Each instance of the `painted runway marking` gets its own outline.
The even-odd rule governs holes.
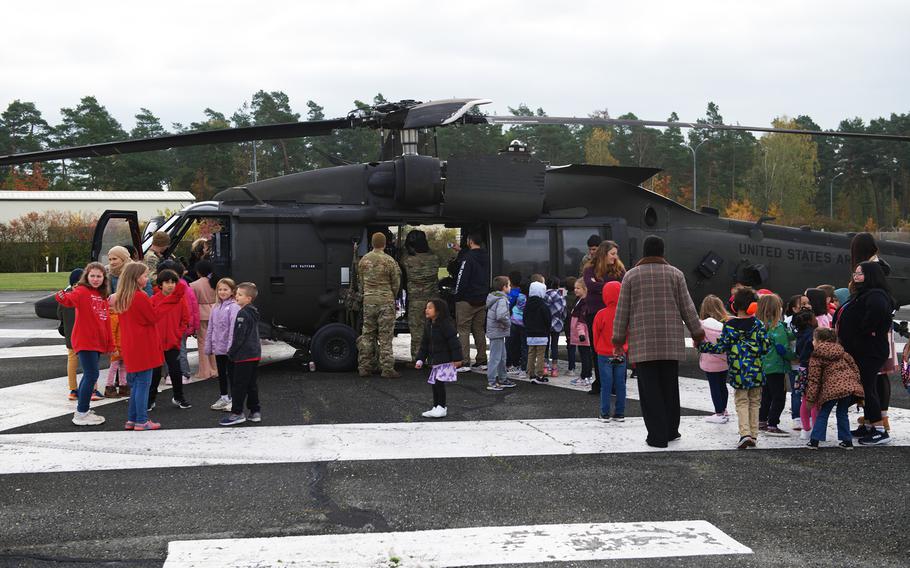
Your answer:
[[[0,301],[0,305],[12,305],[23,304],[26,302],[22,301]]]
[[[66,376],[8,387],[0,388],[0,432],[11,429],[73,413],[75,408],[75,402],[65,399],[69,389]],[[261,365],[285,360],[293,356],[296,349],[282,342],[263,342]],[[92,403],[92,409],[123,400],[119,399],[103,399]],[[198,352],[189,352],[188,356],[191,367],[198,362]],[[97,385],[106,384],[107,370],[102,368]],[[171,388],[162,383],[161,388]],[[77,375],[77,382],[82,376]]]
[[[66,345],[62,343],[57,345],[35,346],[21,346],[0,348],[0,359],[5,359],[51,357],[67,357],[67,350]],[[63,342],[64,338],[55,330],[0,330],[0,339],[57,339]],[[196,338],[188,337],[187,342],[187,349],[198,349],[198,344]],[[18,332],[29,332],[27,333],[16,333]]]
[[[51,329],[0,329],[0,339],[55,339],[64,340],[63,336],[61,336],[56,328]]]
[[[733,450],[738,439],[736,423],[709,424],[701,417],[683,417],[680,426],[681,439],[666,449],[651,448],[645,444],[646,430],[642,418],[628,418],[622,423],[603,423],[595,419],[510,420],[265,426],[247,425],[232,428],[216,427],[214,415],[212,428],[178,429],[139,433],[126,431],[96,432],[88,430],[34,434],[11,434],[0,436],[0,475],[7,474],[208,466],[219,465],[462,458]],[[773,438],[760,436],[759,449],[797,449],[806,444],[797,437]],[[110,420],[125,420],[126,409],[124,405],[114,413],[105,413]],[[910,439],[895,438],[891,445],[908,447]],[[834,424],[829,424],[828,440],[835,440]],[[895,430],[906,431],[908,424],[895,425]]]
[[[752,550],[737,541],[708,521],[686,521],[560,524],[463,528],[401,532],[340,534],[261,538],[179,541],[170,542],[164,568],[198,568],[216,566],[227,568],[258,566],[320,567],[325,566],[352,568],[387,566],[406,568],[418,566],[448,567],[645,558],[661,558],[711,555],[752,554]]]

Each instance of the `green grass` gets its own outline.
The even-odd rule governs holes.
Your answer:
[[[68,285],[69,272],[59,272],[57,273],[0,273],[0,291],[53,291],[63,289]]]

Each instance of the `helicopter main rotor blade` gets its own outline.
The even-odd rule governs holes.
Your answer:
[[[595,126],[612,126],[673,127],[706,130],[750,131],[819,136],[875,139],[905,142],[910,142],[910,135],[904,135],[869,133],[834,131],[825,131],[747,126],[704,123],[638,120],[601,118],[514,116],[483,116],[488,124],[537,125],[572,125]]]
[[[352,128],[357,124],[350,118],[336,119],[232,128],[184,133],[144,139],[128,140],[33,152],[0,156],[0,166],[66,159],[117,155],[121,154],[162,150],[171,148],[226,143],[234,143],[255,140],[267,140],[329,135],[334,130]]]

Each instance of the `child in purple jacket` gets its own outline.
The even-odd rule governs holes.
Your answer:
[[[234,323],[240,308],[234,300],[237,285],[231,278],[223,278],[216,284],[216,302],[212,309],[206,334],[205,343],[205,350],[206,354],[215,356],[219,380],[220,398],[209,408],[213,410],[230,411],[232,407],[232,399],[230,393],[231,378],[233,366],[228,356],[233,337]]]

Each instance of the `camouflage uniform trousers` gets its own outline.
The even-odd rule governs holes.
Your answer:
[[[412,361],[416,361],[416,356],[419,350],[422,340],[426,324],[425,308],[427,303],[430,298],[420,298],[408,297],[408,322],[411,336],[410,351]]]
[[[364,304],[362,310],[363,320],[362,333],[357,339],[358,355],[358,369],[361,373],[374,371],[377,359],[376,352],[378,342],[378,362],[382,373],[394,373],[394,359],[392,343],[394,334],[395,314],[395,306],[392,302],[380,304]]]

